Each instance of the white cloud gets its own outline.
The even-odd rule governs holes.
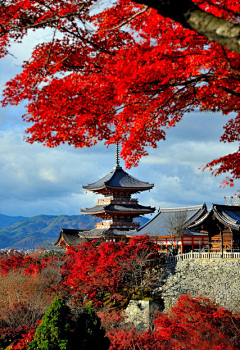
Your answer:
[[[1,200],[0,213],[11,215],[21,215],[30,216],[40,214],[79,214],[81,208],[94,206],[99,196],[83,192],[82,185],[93,182],[105,175],[111,170],[115,162],[115,151],[114,146],[107,148],[101,143],[91,149],[76,149],[66,146],[50,149],[39,144],[31,145],[23,141],[23,122],[12,126],[10,131],[8,127],[1,126],[0,135],[0,194]],[[184,140],[182,136],[169,137],[166,142],[160,142],[158,149],[150,150],[150,154],[141,161],[139,167],[127,170],[132,176],[156,185],[150,192],[146,191],[134,197],[139,197],[139,202],[146,205],[166,207],[192,205],[205,202],[210,206],[212,202],[223,203],[223,196],[235,194],[237,188],[233,190],[229,188],[221,189],[219,187],[223,177],[211,177],[208,171],[203,172],[198,168],[210,160],[233,150],[235,145],[219,144],[218,138],[201,141],[193,141],[193,133],[189,141],[187,132]],[[182,131],[184,125],[178,124],[179,131],[178,136]]]
[[[94,206],[98,197],[91,193],[83,193],[82,185],[93,182],[107,174],[115,164],[115,150],[113,146],[107,148],[101,143],[95,147],[88,149],[76,149],[66,146],[50,149],[39,144],[30,145],[23,141],[24,129],[28,126],[20,119],[25,110],[23,104],[16,107],[0,108],[0,213],[11,215],[18,215],[31,216],[39,214],[79,214],[81,208]],[[208,171],[202,172],[200,167],[213,159],[232,152],[237,148],[237,144],[230,144],[218,143],[223,130],[223,126],[230,117],[215,113],[205,112],[195,112],[186,115],[180,123],[174,128],[167,130],[167,140],[159,143],[158,149],[149,149],[149,155],[141,160],[139,167],[127,171],[132,175],[141,180],[156,184],[153,190],[138,195],[140,204],[165,207],[192,205],[206,202],[210,206],[212,202],[223,203],[223,195],[233,195],[238,190],[239,182],[238,180],[234,189],[229,188],[221,189],[219,187],[223,177],[211,177]],[[22,47],[15,45],[12,52],[18,59],[8,56],[0,62],[0,86],[20,72],[23,58],[30,57],[31,49],[39,40],[43,36],[50,33],[44,32],[40,34],[32,33],[24,42]]]

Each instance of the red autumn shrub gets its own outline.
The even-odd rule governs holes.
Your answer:
[[[15,344],[10,344],[9,350],[27,350],[28,348],[29,343],[33,340],[35,332],[35,329],[30,331],[25,335],[24,335],[22,339],[21,339]]]
[[[208,299],[200,297],[194,299],[186,294],[178,299],[177,303],[168,314],[157,313],[154,323],[155,327],[153,333],[149,330],[144,333],[137,333],[134,328],[130,330],[124,329],[113,329],[109,331],[107,335],[111,342],[110,350],[140,350],[144,349],[149,350],[204,350],[208,349],[215,350],[238,350],[240,347],[240,320],[239,315],[234,315],[229,311],[214,304]]]
[[[21,342],[23,342],[23,338],[27,340],[31,335],[35,333],[36,325],[28,326],[30,325],[25,325],[21,326],[18,326],[18,327],[14,329],[9,327],[3,328],[0,331],[0,349],[6,349],[7,346],[11,344],[11,349],[19,349],[14,347]]]
[[[162,349],[161,345],[156,339],[154,333],[151,333],[149,330],[145,332],[141,332],[141,333],[136,332],[135,328],[130,329],[132,330],[125,329],[121,329],[109,332],[107,335],[110,340],[111,344],[109,350],[160,350]]]
[[[158,314],[154,322],[155,326],[155,330],[154,332],[157,340],[162,344],[166,344],[167,348],[176,349],[191,349],[203,350],[207,349],[222,350],[231,350],[239,348],[240,344],[240,324],[239,319],[230,312],[212,303],[209,299],[203,298],[201,296],[194,299],[187,295],[184,295],[179,298],[176,305],[173,306],[169,314]]]
[[[95,305],[104,305],[109,299],[114,300],[115,306],[120,307],[121,303],[128,300],[135,294],[139,292],[144,293],[144,290],[151,290],[156,281],[154,277],[157,274],[160,261],[156,246],[147,236],[129,239],[129,242],[124,241],[116,242],[106,242],[100,243],[97,247],[97,241],[85,243],[78,247],[69,247],[67,251],[67,260],[62,270],[64,279],[64,283],[69,289],[73,296],[76,297],[80,294],[85,296],[86,298],[95,302]]]

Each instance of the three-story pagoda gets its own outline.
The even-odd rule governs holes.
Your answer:
[[[155,208],[138,204],[138,199],[134,198],[131,198],[132,195],[143,191],[150,190],[154,185],[139,180],[133,177],[123,170],[119,163],[119,157],[118,144],[116,150],[116,164],[111,172],[96,182],[83,186],[83,189],[87,191],[91,191],[97,194],[102,194],[104,197],[98,200],[97,205],[91,208],[81,209],[82,214],[88,214],[93,215],[102,219],[102,222],[96,224],[96,229],[105,230],[111,229],[124,230],[134,230],[140,226],[139,222],[134,222],[133,219],[145,214],[149,214],[154,212]]]

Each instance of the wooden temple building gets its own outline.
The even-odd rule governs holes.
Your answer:
[[[188,229],[189,226],[193,224],[207,213],[207,209],[205,204],[195,206],[174,208],[160,208],[157,214],[149,221],[139,229],[134,232],[129,233],[131,236],[147,234],[149,236],[154,240],[159,247],[159,251],[164,253],[168,253],[173,251],[180,253],[186,253],[192,250],[199,250],[203,249],[208,246],[209,239],[208,238],[208,233],[203,231],[193,230]],[[168,224],[168,221],[172,219],[174,222],[174,217],[176,217],[175,221],[181,213],[184,215],[183,230],[180,236],[178,237],[174,234],[174,230],[170,235]]]
[[[149,214],[155,211],[154,207],[140,205],[137,198],[132,198],[133,195],[143,191],[150,190],[154,185],[139,180],[133,177],[123,170],[119,163],[119,155],[118,146],[117,144],[116,155],[116,164],[112,171],[102,178],[83,187],[84,191],[91,191],[97,194],[101,194],[103,197],[99,199],[96,206],[89,208],[81,209],[82,214],[95,216],[102,219],[102,221],[96,224],[95,228],[90,230],[83,230],[61,229],[59,237],[55,245],[60,246],[73,245],[75,246],[86,240],[100,239],[111,240],[117,240],[125,237],[128,232],[139,228],[140,224],[133,220],[136,218],[145,214]]]
[[[230,205],[213,204],[208,212],[205,203],[203,205],[188,207],[177,208],[159,209],[158,213],[148,222],[139,229],[134,232],[130,233],[130,235],[138,235],[147,234],[153,238],[159,246],[159,250],[166,253],[170,251],[172,247],[180,253],[186,253],[190,251],[204,251],[220,253],[229,252],[236,252],[240,251],[240,204]],[[170,216],[174,216],[178,212],[186,213],[186,218],[183,232],[179,240],[175,235],[170,235],[166,225],[167,220]]]
[[[149,214],[155,211],[154,207],[140,205],[137,198],[132,198],[133,195],[143,191],[150,190],[154,185],[139,180],[133,177],[123,170],[119,163],[119,152],[117,144],[116,151],[116,164],[112,171],[100,179],[82,187],[86,191],[91,191],[102,196],[94,207],[81,209],[82,214],[87,215],[92,215],[96,217],[101,218],[101,222],[97,223],[94,229],[87,230],[75,229],[61,229],[58,240],[54,245],[64,247],[68,245],[76,246],[85,241],[89,241],[95,239],[116,241],[122,239],[133,236],[147,234],[154,240],[159,247],[159,250],[165,253],[173,251],[180,253],[185,253],[196,250],[202,250],[219,253],[236,251],[240,251],[240,201],[235,201],[231,200],[231,205],[213,204],[208,212],[205,204],[193,206],[177,208],[159,208],[158,213],[142,227],[136,221],[137,218],[145,214]],[[181,235],[177,235],[169,232],[166,223],[170,217],[173,217],[179,213],[184,213],[185,219]]]
[[[189,227],[190,230],[197,230],[204,231],[208,233],[209,243],[209,251],[222,253],[227,252],[240,251],[240,208],[239,204],[235,205],[228,205],[212,204],[210,210],[203,216],[197,220],[191,225]]]

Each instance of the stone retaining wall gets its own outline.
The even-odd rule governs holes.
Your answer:
[[[162,310],[162,302],[157,300],[152,300],[148,301],[144,300],[131,300],[128,305],[124,313],[127,318],[124,322],[131,323],[137,330],[138,331],[146,330],[149,328],[151,329],[153,325],[152,323],[154,315],[157,311]]]
[[[198,259],[179,261],[167,264],[164,267],[160,285],[155,292],[161,292],[164,306],[164,310],[166,313],[177,300],[179,296],[188,293],[195,297],[200,295],[212,299],[218,304],[235,313],[240,313],[240,259],[214,259],[210,260]]]

